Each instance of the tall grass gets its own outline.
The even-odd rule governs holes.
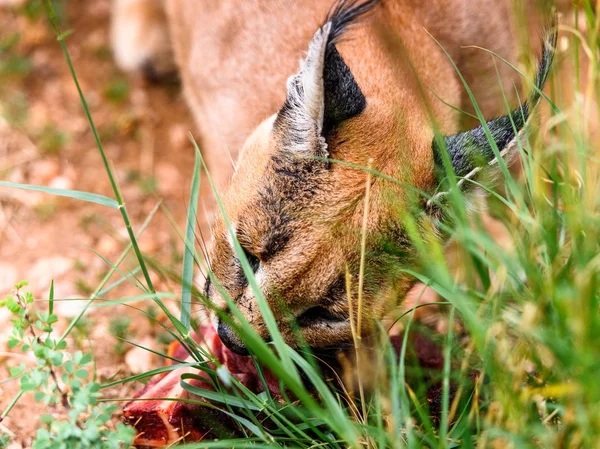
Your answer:
[[[383,363],[374,386],[355,397],[339,383],[327,382],[308,349],[294,350],[285,344],[235,234],[231,232],[236,251],[273,339],[269,345],[259,337],[228,298],[236,320],[221,316],[238,331],[258,362],[257,370],[268,369],[280,379],[284,399],[275,399],[267,393],[255,394],[231,377],[225,380],[205,362],[213,356],[202,351],[190,337],[193,263],[201,259],[193,245],[200,171],[205,168],[199,150],[193,179],[183,263],[181,320],[171,314],[161,301],[165,294],[154,290],[146,261],[140,249],[117,183],[94,126],[58,24],[52,20],[77,86],[115,195],[115,200],[66,191],[58,193],[119,209],[144,278],[141,290],[168,315],[174,336],[195,356],[197,368],[210,374],[216,391],[201,390],[188,382],[199,376],[186,373],[181,382],[185,389],[199,398],[186,401],[220,410],[235,423],[225,439],[189,444],[185,447],[267,447],[472,448],[503,447],[526,448],[600,448],[600,189],[597,124],[587,120],[600,113],[599,22],[588,0],[577,23],[587,31],[565,30],[564,37],[574,50],[562,57],[571,58],[576,74],[568,81],[554,79],[550,90],[556,106],[545,116],[532,139],[521,150],[523,170],[516,176],[504,170],[506,189],[488,190],[490,214],[503,223],[512,244],[507,248],[490,236],[477,212],[467,219],[464,196],[456,188],[445,204],[446,214],[454,219],[452,232],[466,276],[460,284],[443,256],[444,244],[414,227],[417,216],[402,216],[420,256],[420,268],[403,269],[435,290],[448,310],[446,335],[431,335],[443,350],[444,366],[438,371],[422,369],[412,355],[409,332],[418,326],[412,309],[399,320],[404,330],[399,352],[385,336],[378,342]],[[125,383],[185,365],[178,364],[117,382]],[[569,90],[577,92],[574,104],[563,100]],[[215,277],[208,273],[223,295],[228,296]],[[217,194],[219,212],[226,214]],[[117,269],[124,256],[116,262],[111,272]],[[105,293],[99,288],[92,299]],[[380,176],[368,168],[369,176]],[[52,6],[46,2],[52,19]]]

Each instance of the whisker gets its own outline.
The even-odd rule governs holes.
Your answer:
[[[204,243],[204,239],[200,230],[199,229],[199,233],[195,233],[195,240],[200,249],[200,251],[205,262],[206,262],[208,256],[205,244]]]
[[[205,281],[208,280],[208,274],[203,271],[204,267],[201,260],[198,260],[194,259],[194,262]],[[196,233],[195,238],[196,242],[200,249],[201,255],[206,263],[207,255],[204,248],[203,247],[201,239],[199,238],[197,234]]]
[[[202,228],[200,226],[199,228],[199,233],[201,237],[203,246],[204,246],[204,250],[206,262],[209,270],[212,270],[211,266],[211,262],[209,256],[208,247],[206,244],[204,236],[202,232]],[[210,217],[210,215],[207,210],[205,201],[201,199],[201,204],[203,211],[205,217]]]

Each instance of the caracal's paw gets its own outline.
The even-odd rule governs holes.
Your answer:
[[[170,80],[176,77],[176,68],[168,31],[166,16],[163,7],[163,0],[114,0],[112,8],[111,33],[111,41],[115,60],[120,69],[127,72],[140,72],[150,81]]]

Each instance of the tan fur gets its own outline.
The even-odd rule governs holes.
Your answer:
[[[206,154],[221,187],[226,184],[239,151],[250,132],[263,120],[278,110],[285,97],[286,78],[295,72],[312,36],[329,11],[332,2],[321,0],[246,0],[242,2],[222,1],[166,0],[173,42],[187,98],[195,117]],[[377,23],[368,33],[358,29],[340,48],[366,96],[373,95],[396,103],[403,100],[388,98],[393,93],[402,94],[394,86],[403,80],[409,71],[405,66],[395,67],[386,48],[382,47],[383,41],[388,40],[387,45],[400,46],[403,39],[408,55],[428,55],[415,58],[415,69],[435,84],[430,87],[445,100],[456,106],[472,109],[443,53],[423,29],[436,36],[457,62],[473,88],[485,114],[491,116],[504,113],[492,58],[476,50],[459,48],[468,45],[478,45],[499,53],[513,62],[517,60],[515,34],[510,21],[511,9],[509,0],[442,0],[423,2],[419,0],[396,0],[384,2],[386,6],[378,11]],[[501,64],[497,66],[503,77],[503,86],[510,97],[514,98],[512,83],[519,80],[509,68]],[[443,115],[448,115],[452,112],[446,107]],[[435,106],[441,110],[441,103],[435,101]],[[452,130],[448,119],[446,131]]]
[[[435,37],[455,61],[471,87],[485,116],[489,119],[506,113],[501,88],[513,106],[520,79],[512,70],[482,51],[464,46],[483,46],[517,65],[524,51],[517,44],[510,0],[384,0],[369,16],[351,28],[337,46],[368,102],[365,112],[342,123],[328,142],[332,158],[372,168],[429,193],[436,187],[431,146],[434,133],[432,118],[445,134],[456,133],[473,122],[437,99],[471,112],[473,107],[451,63],[430,34]],[[313,35],[326,18],[332,2],[321,0],[269,0],[219,1],[167,0],[166,7],[173,45],[186,96],[199,129],[201,147],[219,187],[226,186],[235,164],[237,170],[223,200],[228,217],[239,232],[237,237],[248,252],[259,257],[266,237],[273,231],[273,211],[260,208],[258,195],[274,175],[269,161],[281,151],[282,139],[273,129],[273,117],[285,100],[287,78],[298,71],[298,61],[304,56]],[[352,297],[357,304],[358,265],[367,173],[335,163],[319,182],[319,190],[308,207],[298,207],[289,243],[271,259],[261,261],[261,287],[287,341],[295,342],[290,321],[313,307],[323,306],[340,315],[348,315],[348,299],[331,304],[322,301],[332,283],[347,271],[352,275]],[[241,274],[222,217],[215,222],[210,263],[217,279],[224,284],[245,317],[265,339],[268,335],[254,297],[248,286],[230,287]],[[405,188],[373,177],[368,220],[369,245],[375,248],[394,226],[410,198]],[[387,276],[376,269],[377,254],[368,260],[363,309],[365,330],[373,318],[379,318],[401,300],[413,282],[404,275]],[[313,347],[339,345],[351,339],[350,326],[348,322],[302,327],[302,337]],[[216,307],[226,310],[225,302],[214,287],[208,292]],[[536,30],[535,20],[527,20],[527,25]]]

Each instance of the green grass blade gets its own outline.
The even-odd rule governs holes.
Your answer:
[[[190,443],[177,446],[177,449],[221,449],[225,448],[246,449],[270,449],[280,446],[269,444],[265,444],[260,438],[247,438],[243,439],[236,439],[212,441],[203,441],[195,443]],[[290,447],[294,447],[292,444]]]
[[[19,390],[17,394],[11,401],[7,407],[0,415],[0,421],[3,420],[14,407],[20,399],[25,392],[23,390]]]
[[[5,187],[40,192],[84,201],[97,204],[115,209],[119,208],[118,202],[111,198],[101,195],[82,191],[54,188],[28,184],[15,183],[6,181],[0,181],[0,186]]]
[[[180,384],[183,389],[197,396],[208,400],[214,403],[226,404],[233,407],[246,408],[255,411],[261,411],[263,408],[248,400],[235,396],[221,392],[210,390],[195,386],[185,381],[188,380],[199,380],[203,382],[207,382],[206,378],[195,374],[185,373],[181,375]]]
[[[157,375],[173,371],[179,369],[189,367],[198,366],[197,362],[179,362],[172,365],[166,366],[135,375],[129,376],[129,377],[113,381],[102,384],[100,388],[105,389],[124,384],[136,381],[140,381]]]
[[[257,425],[242,417],[233,413],[223,411],[223,413],[229,416],[241,425],[248,429],[255,435],[260,438],[264,441],[268,443],[272,443],[274,447],[281,447],[275,440],[272,435],[262,429]]]
[[[154,293],[149,293],[121,298],[113,300],[102,300],[102,301],[92,305],[93,309],[99,308],[110,307],[118,305],[123,305],[132,302],[138,302],[147,299],[152,299],[156,297],[162,299],[172,299],[177,298],[175,294],[171,292],[158,292]]]
[[[455,311],[455,307],[451,307],[450,314],[448,321],[448,330],[444,358],[443,374],[442,389],[442,411],[440,427],[440,448],[442,449],[447,448],[447,439],[449,423],[448,422],[450,386],[450,379],[451,359],[453,339],[453,320]]]
[[[123,276],[106,287],[101,289],[95,296],[99,299],[123,283],[128,281],[130,277],[135,277],[135,275],[141,271],[139,266],[128,272]],[[128,248],[131,249],[131,247]],[[119,264],[114,264],[117,265]]]
[[[195,231],[197,215],[197,207],[199,194],[201,175],[200,159],[201,157],[198,148],[194,148],[196,154],[187,217],[186,233],[184,242],[185,246],[182,265],[182,280],[181,313],[180,318],[182,325],[189,329],[191,317],[191,288],[193,281],[194,262],[195,260],[194,253]]]
[[[109,260],[93,248],[89,249],[95,254],[107,265],[112,269],[119,273],[122,277],[128,279],[126,280],[131,280],[131,284],[135,287],[145,292],[149,292],[147,288],[132,272],[127,273],[131,276],[126,275],[117,265],[113,265]]]
[[[336,429],[347,442],[352,445],[359,446],[358,435],[349,417],[334,396],[328,384],[326,384],[320,374],[315,371],[311,364],[292,349],[288,347],[287,349],[291,359],[301,367],[321,397],[327,409],[326,414],[323,418],[329,422],[332,428]]]
[[[49,314],[52,315],[54,310],[54,299],[55,301],[54,294],[54,281],[52,278],[50,289],[48,303],[49,301]]]

